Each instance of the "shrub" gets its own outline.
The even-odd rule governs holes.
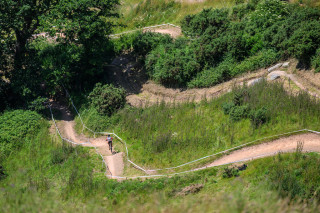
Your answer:
[[[233,67],[233,65],[231,61],[225,60],[225,61],[221,63],[218,67],[214,67],[209,69],[207,69],[201,72],[193,79],[188,83],[188,87],[191,88],[195,88],[208,87],[213,86],[226,80],[230,78],[230,73]]]
[[[268,112],[267,108],[263,107],[257,110],[252,110],[250,113],[250,118],[251,122],[254,127],[258,127],[267,122],[268,118]]]
[[[41,112],[46,109],[45,102],[49,101],[48,100],[48,99],[43,97],[39,97],[37,98],[30,103],[28,107],[31,110],[33,110],[37,112]]]
[[[223,178],[225,178],[238,177],[239,175],[239,170],[237,168],[231,167],[233,168],[224,168],[223,175],[222,173]]]
[[[153,50],[158,46],[162,44],[168,44],[172,43],[172,39],[169,35],[165,34],[155,33],[151,32],[147,32],[143,33],[141,32],[136,35],[135,34],[135,39],[133,41],[133,46],[134,50],[138,55],[142,56],[146,56],[149,52]]]
[[[124,34],[117,38],[111,40],[113,45],[114,52],[117,54],[121,54],[122,52],[127,51],[133,49],[133,44],[137,37],[140,33],[131,33],[127,34]]]
[[[230,119],[234,121],[238,121],[244,118],[247,118],[249,114],[249,109],[248,105],[244,105],[240,106],[235,106],[232,108],[231,109],[229,113],[230,117]]]
[[[188,46],[184,48],[178,49],[173,46],[175,45],[165,45],[159,47],[153,51],[147,56],[146,65],[147,70],[150,76],[156,81],[162,84],[169,86],[176,86],[178,85],[183,86],[194,77],[196,73],[200,70],[200,66],[195,59],[195,54]]]
[[[14,111],[7,111],[3,113],[0,117],[0,153],[5,155],[21,147],[26,137],[36,134],[40,127],[41,123],[40,124],[41,116],[33,111],[16,110]]]
[[[116,111],[124,106],[126,102],[126,98],[125,100],[126,95],[125,90],[122,88],[117,88],[114,86],[110,84],[103,85],[100,83],[96,83],[95,87],[88,97],[91,105],[93,107],[101,114],[110,116]]]
[[[231,73],[231,76],[235,76],[249,71],[253,71],[257,69],[266,67],[272,64],[273,64],[279,60],[278,54],[273,50],[269,50],[264,50],[257,53],[257,54],[246,59],[239,64],[235,66]]]
[[[231,110],[235,107],[235,104],[232,102],[225,102],[225,104],[224,102],[222,106],[224,114],[226,115],[230,114]]]
[[[315,70],[316,73],[320,72],[320,48],[319,48],[316,53],[315,56],[312,57],[312,66]]]
[[[249,97],[250,97],[249,94],[248,88],[244,87],[241,88],[236,90],[235,89],[234,94],[233,101],[236,106],[240,106],[240,105],[244,104],[245,101],[248,101]]]
[[[319,20],[314,20],[316,21],[310,21],[302,22],[300,25],[299,29],[296,30],[287,42],[286,44],[288,48],[289,53],[293,55],[297,58],[304,64],[308,66],[310,63],[310,58],[316,53],[316,49],[320,47],[320,36],[319,38],[320,31],[320,27]]]
[[[187,15],[182,22],[181,26],[183,31],[186,35],[193,36],[199,36],[205,33],[205,32],[209,27],[213,29],[210,31],[217,33],[221,31],[227,27],[230,21],[228,17],[229,11],[228,9],[214,9],[216,10],[208,9],[204,9],[203,11],[196,15]]]

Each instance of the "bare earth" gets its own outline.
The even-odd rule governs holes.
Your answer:
[[[286,87],[290,88],[290,83],[285,83],[289,78],[295,84],[297,90],[305,90],[311,95],[319,97],[320,85],[320,75],[308,73],[306,74],[297,72],[294,68],[297,62],[291,61],[289,68],[280,68],[269,73],[266,68],[253,73],[249,73],[235,79],[210,88],[200,89],[190,89],[186,90],[166,88],[151,81],[139,85],[142,81],[137,82],[136,85],[132,85],[127,89],[131,91],[127,97],[127,101],[132,105],[138,107],[145,107],[156,103],[163,100],[167,103],[180,103],[188,101],[192,101],[199,102],[205,98],[210,99],[217,97],[228,92],[235,85],[240,85],[245,83],[249,85],[253,84],[259,78],[264,77],[270,80],[271,75],[279,75],[279,79],[284,81]],[[275,155],[279,152],[295,152],[298,142],[303,142],[303,152],[320,152],[320,134],[308,133],[303,134],[280,138],[276,140],[261,144],[243,148],[232,152],[218,159],[204,167],[194,169],[196,170],[227,164],[255,159],[263,157]],[[87,139],[83,134],[79,135],[74,131],[75,123],[71,114],[66,108],[57,105],[55,106],[62,114],[62,119],[58,123],[62,136],[79,144],[86,142],[83,146],[92,147],[96,147],[99,154],[102,155],[108,169],[108,173],[114,176],[122,176],[124,167],[123,159],[124,153],[112,153],[108,150],[108,146],[104,137],[94,138]],[[119,74],[122,70],[128,70],[126,65],[122,65],[120,70],[115,70],[115,74]],[[135,80],[126,82],[129,84],[136,81]],[[130,76],[138,76],[133,74]]]
[[[277,154],[279,152],[293,152],[296,150],[298,141],[303,143],[303,152],[320,152],[320,135],[312,133],[307,133],[305,134],[295,135],[278,139],[273,141],[257,145],[246,147],[239,150],[234,151],[229,154],[222,157],[207,165],[207,167],[212,167],[242,161],[246,161],[273,155]]]
[[[88,147],[96,147],[97,151],[103,158],[106,164],[108,174],[114,176],[122,176],[124,168],[123,157],[123,153],[121,152],[119,153],[111,152],[106,141],[106,137],[90,138],[85,137],[87,136],[82,135],[78,135],[75,130],[75,123],[74,119],[69,110],[65,107],[61,106],[57,104],[53,104],[53,108],[57,109],[61,112],[62,118],[57,124],[60,131],[63,137],[68,139],[83,146]]]
[[[268,80],[269,75],[275,74],[280,75],[280,79],[284,82],[284,87],[292,92],[292,85],[285,80],[290,79],[297,87],[295,92],[301,91],[307,91],[311,96],[320,97],[320,73],[314,74],[310,71],[296,71],[297,60],[290,60],[290,65],[287,69],[282,67],[275,70],[270,73],[265,68],[254,72],[243,74],[243,75],[226,82],[220,84],[209,88],[195,89],[177,89],[167,88],[152,81],[148,81],[139,86],[140,90],[133,92],[128,91],[127,102],[131,105],[137,107],[146,107],[163,101],[166,103],[181,103],[191,101],[199,102],[205,98],[208,100],[218,97],[230,91],[233,86],[238,85],[245,84],[251,85],[256,80],[262,77],[266,78]]]
[[[165,26],[167,27],[160,28],[156,28],[145,30],[145,32],[147,31],[151,32],[155,32],[165,34],[167,34],[174,38],[176,38],[182,35],[182,32],[180,28],[178,28],[171,26]]]

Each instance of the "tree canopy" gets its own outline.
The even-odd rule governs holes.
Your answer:
[[[67,82],[74,80],[73,78],[86,79],[88,75],[97,70],[100,70],[107,54],[109,42],[108,36],[115,25],[114,19],[118,17],[117,8],[119,0],[7,0],[0,0],[0,34],[1,38],[0,47],[0,68],[10,80],[13,86],[19,88],[16,92],[21,95],[35,93],[39,90],[39,85],[44,84],[54,87],[51,82],[62,80]],[[45,34],[50,36],[50,38],[41,39]],[[57,55],[61,53],[64,57]],[[41,32],[42,36],[38,36]]]

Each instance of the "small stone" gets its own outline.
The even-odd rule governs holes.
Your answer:
[[[255,79],[248,82],[248,86],[251,86],[257,83],[258,83],[264,79],[261,77],[256,79]]]
[[[282,63],[280,63],[276,64],[276,65],[269,68],[268,71],[268,72],[272,72],[273,70],[277,69],[282,66]]]
[[[284,68],[288,68],[290,64],[290,62],[286,62],[284,63],[283,63],[282,67]]]
[[[268,76],[268,80],[272,81],[277,79],[281,77],[280,76],[279,74],[272,74]]]

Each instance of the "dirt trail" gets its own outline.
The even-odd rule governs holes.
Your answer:
[[[171,26],[164,26],[166,27],[161,27],[157,28],[149,29],[144,30],[144,32],[155,32],[163,34],[169,34],[171,37],[176,38],[182,35],[182,30],[179,28]]]
[[[82,146],[89,147],[96,147],[98,152],[103,158],[106,164],[108,171],[109,175],[116,176],[122,176],[124,169],[123,156],[122,152],[118,153],[114,152],[113,153],[109,150],[107,142],[105,141],[105,137],[92,138],[88,138],[82,134],[78,135],[75,131],[75,123],[74,118],[69,110],[65,107],[58,104],[52,104],[52,108],[59,110],[61,114],[61,120],[59,120],[57,124],[60,131],[63,137],[68,139],[78,144],[83,143]]]
[[[276,80],[268,78],[273,75],[278,75],[282,81],[289,79],[297,86],[296,90],[300,90],[307,91],[311,96],[320,97],[320,72],[318,75],[304,74],[302,73],[309,73],[304,71],[296,71],[297,61],[295,60],[289,60],[289,67],[280,67],[270,72],[266,69],[261,69],[255,72],[245,74],[241,76],[215,86],[209,88],[197,89],[177,89],[167,88],[151,81],[142,84],[140,91],[131,93],[127,96],[127,102],[131,105],[137,107],[144,107],[152,105],[162,101],[166,103],[181,103],[191,101],[199,102],[205,98],[209,100],[220,96],[230,91],[234,85],[240,85],[245,83],[249,85],[253,84],[263,77],[270,81]],[[292,87],[288,82],[288,81],[284,81],[284,85],[291,93]]]
[[[303,152],[320,152],[320,135],[312,133],[305,133],[307,134],[294,135],[287,137],[282,138],[269,142],[264,143],[257,145],[246,147],[239,150],[234,151],[229,154],[222,157],[207,165],[207,167],[212,167],[232,163],[240,161],[246,161],[273,155],[277,154],[279,152],[293,152],[296,150],[298,142],[303,142]]]

